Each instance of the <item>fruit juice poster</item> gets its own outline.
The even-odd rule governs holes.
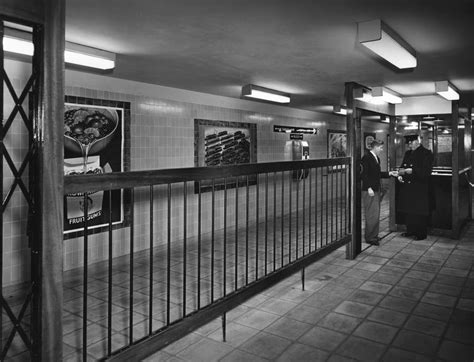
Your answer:
[[[95,174],[124,171],[124,109],[119,107],[112,107],[96,105],[65,103],[64,124],[64,174],[68,176],[82,174]],[[124,221],[123,194],[122,190],[113,190],[112,192],[104,191],[89,193],[85,197],[83,193],[66,195],[64,205],[64,234],[78,233],[84,229],[85,205],[87,201],[87,229],[99,229],[108,227],[110,217],[114,226]]]

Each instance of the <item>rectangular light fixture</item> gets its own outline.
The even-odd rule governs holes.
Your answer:
[[[347,108],[343,106],[339,105],[334,105],[333,108],[333,113],[341,115],[347,115]]]
[[[402,102],[402,98],[397,95],[392,91],[383,87],[373,87],[372,90],[372,97],[377,98],[379,98],[388,103],[395,104],[403,103]]]
[[[242,97],[248,97],[267,101],[281,103],[290,103],[290,95],[282,92],[250,84],[242,87]]]
[[[435,89],[436,93],[437,93],[443,97],[448,100],[459,100],[460,97],[454,86],[453,86],[447,81],[438,81],[440,82],[435,82]]]
[[[104,70],[109,70],[115,68],[115,54],[113,53],[93,48],[73,43],[67,42],[66,43],[64,58],[66,63]],[[4,51],[21,55],[32,56],[34,52],[34,45],[31,39],[31,34],[27,32],[5,27],[5,33],[2,41],[3,45]]]
[[[369,49],[376,54],[400,69],[404,69],[415,68],[417,65],[416,52],[410,45],[384,23],[379,19],[368,21],[358,23],[358,42]]]
[[[372,96],[372,92],[368,89],[362,88],[355,88],[353,91],[353,98],[357,100],[373,104],[378,105],[384,104],[386,102],[384,100],[380,99],[380,97],[377,98]]]
[[[113,53],[85,46],[69,42],[66,42],[65,57],[65,61],[66,63],[106,70],[114,69],[115,65],[115,54]]]

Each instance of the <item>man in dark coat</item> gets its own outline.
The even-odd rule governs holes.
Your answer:
[[[365,213],[365,241],[370,244],[375,245],[379,245],[379,239],[378,235],[379,231],[380,207],[381,193],[381,174],[380,159],[378,156],[382,150],[383,141],[374,139],[369,143],[370,150],[361,158],[362,201]]]
[[[428,222],[432,207],[432,201],[430,196],[431,182],[431,176],[433,160],[433,153],[422,145],[419,135],[409,135],[404,138],[409,147],[404,156],[401,167],[396,175],[400,183],[399,191],[396,202],[398,212],[403,213],[407,230],[401,236],[412,237],[416,240],[422,240],[427,238],[427,232]]]

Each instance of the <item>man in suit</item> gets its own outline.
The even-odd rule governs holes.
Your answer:
[[[397,206],[397,211],[403,214],[406,226],[406,232],[401,236],[412,237],[416,240],[421,240],[426,239],[427,235],[428,222],[431,211],[433,208],[433,201],[430,193],[431,189],[431,176],[433,160],[433,154],[421,144],[421,139],[419,135],[406,135],[405,139],[409,149],[404,156],[401,167],[395,175],[400,183],[396,202]]]
[[[365,213],[365,241],[370,244],[375,245],[379,245],[380,238],[378,237],[379,229],[380,210],[381,190],[381,171],[379,155],[383,148],[383,141],[375,139],[368,145],[370,149],[362,158],[361,162],[362,194],[362,201]]]

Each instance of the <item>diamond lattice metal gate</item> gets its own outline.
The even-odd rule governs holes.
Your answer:
[[[38,167],[37,150],[38,128],[37,124],[40,94],[43,31],[40,25],[0,15],[0,64],[1,85],[0,90],[1,113],[0,134],[0,154],[2,183],[0,265],[1,313],[0,348],[0,360],[10,359],[23,360],[39,360],[41,340],[40,335],[40,286],[41,270],[40,265],[41,235],[39,213],[37,171]],[[18,62],[9,62],[4,57],[9,54],[11,44],[15,39],[23,41],[23,45],[30,43],[25,52],[34,50],[34,54],[26,54],[20,57]],[[21,68],[19,77],[17,68]],[[15,74],[9,74],[13,68]]]

